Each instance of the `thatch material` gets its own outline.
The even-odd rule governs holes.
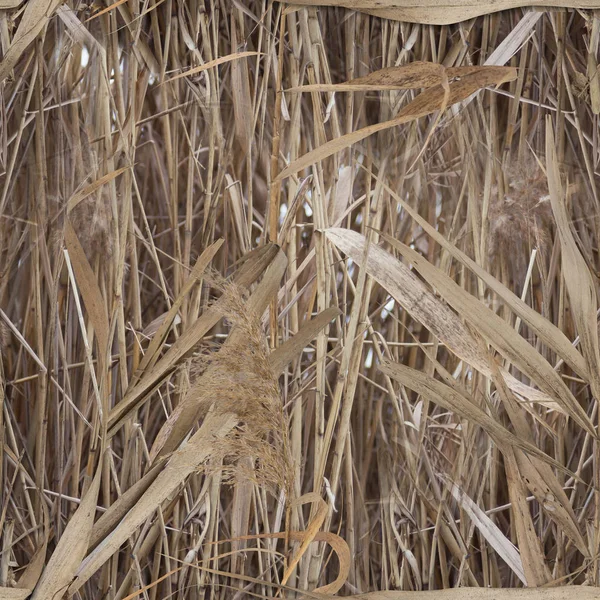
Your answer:
[[[403,593],[427,591],[426,598],[480,597],[479,586],[492,598],[593,598],[600,583],[600,499],[598,285],[598,188],[600,89],[597,64],[600,16],[583,10],[513,10],[442,27],[387,20],[344,9],[289,6],[270,2],[159,0],[88,3],[30,0],[24,5],[0,1],[0,123],[0,598],[80,599],[302,597],[366,594],[365,598],[414,598]]]

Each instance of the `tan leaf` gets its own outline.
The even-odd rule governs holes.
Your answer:
[[[385,360],[378,368],[391,378],[417,393],[465,419],[480,426],[501,447],[505,445],[518,447],[528,453],[538,457],[568,474],[568,470],[531,443],[519,438],[509,431],[473,402],[464,394],[424,373],[397,363]]]
[[[117,525],[80,564],[75,574],[75,578],[69,589],[69,594],[74,594],[97,570],[101,568],[120,547],[171,494],[177,491],[179,487],[211,454],[215,441],[226,436],[238,424],[238,417],[231,413],[220,414],[211,411],[200,428],[192,437],[182,450],[173,454],[168,463],[133,507]],[[52,594],[34,598],[36,600],[52,598]],[[69,524],[75,524],[73,518]]]
[[[241,52],[219,57],[219,58],[209,61],[199,66],[178,74],[165,81],[164,83],[168,83],[184,77],[191,76],[202,72],[228,62],[252,56],[257,56],[261,53],[248,51],[246,52]]]
[[[563,266],[562,272],[566,285],[583,355],[587,363],[592,392],[596,400],[600,399],[600,355],[597,319],[598,303],[594,281],[585,260],[578,248],[570,226],[560,179],[557,161],[552,122],[550,118],[546,118],[546,168],[551,204],[559,235]]]
[[[183,286],[178,296],[167,313],[164,316],[161,323],[151,341],[141,361],[136,374],[135,381],[149,368],[153,367],[156,362],[158,355],[171,327],[184,300],[190,291],[197,282],[223,244],[224,240],[220,239],[215,242],[205,250],[198,259],[187,280]]]
[[[362,11],[375,16],[388,19],[418,23],[443,25],[456,23],[494,12],[521,7],[537,6],[554,7],[585,8],[592,9],[600,7],[598,0],[497,0],[482,2],[475,0],[463,0],[452,2],[448,0],[311,0],[282,0],[288,4],[303,6],[318,6],[322,5],[346,7],[350,9]]]
[[[513,80],[517,77],[516,69],[509,67],[480,67],[459,80],[450,84],[448,93],[441,84],[423,92],[401,110],[396,117],[388,121],[372,125],[329,141],[295,160],[280,172],[275,181],[283,179],[356,143],[377,132],[407,123],[432,113],[442,108],[446,101],[448,106],[459,102],[467,98],[480,89],[489,85],[496,85]]]
[[[109,437],[115,434],[129,417],[131,413],[143,402],[149,392],[157,386],[167,374],[173,370],[182,359],[190,353],[203,336],[221,319],[221,312],[214,307],[205,312],[190,328],[183,333],[175,343],[155,365],[152,370],[146,373],[137,384],[130,386],[124,398],[109,414]],[[258,279],[281,251],[275,245],[271,244],[253,251],[246,256],[234,278],[238,285],[246,287]]]
[[[28,1],[16,32],[9,47],[0,64],[0,82],[4,80],[10,72],[15,66],[20,57],[43,29],[58,7],[62,2],[62,0],[30,0]]]
[[[448,276],[416,252],[407,246],[386,236],[387,241],[391,243],[457,312],[485,337],[487,341],[520,370],[529,377],[545,392],[559,403],[567,414],[584,429],[595,436],[594,427],[587,414],[571,393],[560,376],[544,358],[522,337],[512,328],[506,326],[506,322],[465,290],[459,286]]]
[[[105,304],[95,275],[87,259],[80,242],[69,220],[67,220],[65,226],[65,242],[79,289],[87,312],[93,325],[99,349],[98,356],[102,365],[105,361],[108,349],[109,322]]]
[[[497,526],[473,500],[462,490],[454,483],[449,483],[450,491],[452,495],[460,504],[478,530],[494,549],[502,559],[525,585],[532,584],[526,579],[524,568],[519,551],[506,537]]]
[[[458,315],[442,302],[411,272],[409,268],[378,246],[373,245],[369,249],[365,266],[363,262],[365,238],[360,234],[351,230],[331,228],[326,231],[327,237],[341,250],[354,260],[357,264],[366,268],[368,273],[393,296],[405,310],[422,323],[451,350],[454,354],[486,376],[490,376],[490,369],[487,356],[483,354],[472,335]],[[533,402],[541,402],[550,407],[559,407],[552,397],[520,382],[507,372],[501,372],[510,389]]]
[[[102,469],[101,460],[90,486],[75,513],[69,521],[58,543],[43,572],[32,596],[32,600],[54,600],[58,597],[62,596],[71,582],[88,548],[89,540],[95,517],[98,494],[100,487]]]
[[[297,357],[305,347],[309,343],[314,339],[321,330],[325,327],[335,318],[341,314],[341,311],[335,307],[330,307],[320,313],[302,326],[298,332],[271,353],[269,360],[272,369],[275,374],[279,375],[289,363]]]
[[[452,256],[476,275],[510,307],[527,325],[577,373],[587,381],[589,377],[587,366],[583,357],[573,346],[571,342],[560,329],[529,306],[502,283],[490,274],[467,255],[450,242],[433,227],[393,190],[383,182],[386,190],[426,233]],[[392,239],[381,233],[382,237],[387,240]]]

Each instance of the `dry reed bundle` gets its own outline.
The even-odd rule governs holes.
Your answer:
[[[269,1],[129,0],[96,3],[0,0],[0,511],[0,598],[83,599],[317,598],[356,595],[366,599],[471,598],[595,598],[600,580],[600,492],[598,292],[598,188],[600,89],[597,61],[600,15],[590,11],[516,9],[439,27],[396,21],[338,7],[292,6]]]

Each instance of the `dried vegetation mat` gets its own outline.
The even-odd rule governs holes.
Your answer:
[[[116,3],[43,0],[0,2],[0,599],[45,600],[312,598],[356,595],[371,599],[582,599],[600,596],[599,285],[600,85],[597,64],[600,16],[583,10],[513,10],[444,26],[411,24],[340,8],[297,7],[263,0],[120,0]]]

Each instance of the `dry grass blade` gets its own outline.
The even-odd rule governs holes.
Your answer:
[[[186,297],[199,280],[222,245],[224,240],[218,240],[203,252],[196,262],[185,284],[169,310],[162,318],[160,325],[154,334],[142,359],[136,373],[136,381],[150,367],[154,365],[158,359],[159,352]]]
[[[14,588],[0,587],[0,600],[26,600],[31,594],[31,590],[27,589],[20,589]]]
[[[97,500],[100,487],[102,470],[99,466],[85,495],[53,552],[32,595],[32,600],[54,600],[58,594],[64,595],[88,549],[89,541],[95,518]]]
[[[572,418],[585,430],[595,435],[594,426],[585,412],[556,372],[523,338],[510,328],[506,327],[504,322],[475,298],[466,292],[438,269],[430,264],[412,249],[398,242],[392,241],[393,245],[422,275],[440,294],[446,301],[486,337],[493,346],[524,373],[528,375],[535,383],[551,397],[555,397],[567,414]]]
[[[300,331],[277,348],[273,350],[269,358],[270,365],[274,373],[278,375],[282,373],[286,366],[300,355],[305,346],[311,342],[318,334],[325,327],[335,318],[342,313],[339,309],[332,307],[320,313],[305,324]]]
[[[517,589],[466,588],[438,590],[425,592],[397,591],[374,592],[350,596],[356,600],[578,600],[593,600],[598,596],[595,588],[578,585],[566,587],[548,587]]]
[[[300,0],[296,2],[188,0],[0,0],[0,596],[118,600],[368,597],[504,597],[584,598],[600,586],[599,308],[600,164],[599,0],[584,0],[573,10],[552,0],[532,9],[513,3],[439,0]]]
[[[89,548],[93,549],[115,529],[117,525],[146,492],[164,467],[164,461],[157,461],[147,473],[126,491],[125,491],[95,523],[90,536],[89,544]]]
[[[84,304],[94,329],[99,348],[98,356],[101,364],[103,364],[107,355],[109,327],[108,317],[102,294],[93,271],[87,259],[83,248],[70,222],[68,220],[65,227],[65,243],[78,284],[78,288],[83,298]]]
[[[362,11],[383,18],[427,24],[445,25],[462,21],[495,12],[514,8],[535,6],[581,8],[593,9],[599,6],[597,0],[497,0],[482,2],[475,0],[465,0],[450,3],[446,0],[384,0],[326,0],[283,0],[296,5],[307,6],[317,6],[321,5],[340,6]]]
[[[563,265],[563,272],[581,344],[583,354],[586,360],[590,377],[590,383],[595,397],[600,399],[600,354],[597,318],[598,304],[595,286],[589,269],[578,248],[569,224],[558,168],[552,122],[549,117],[546,121],[546,152],[547,162],[546,169],[552,209],[556,222],[560,240]]]
[[[525,585],[532,587],[538,587],[550,582],[552,578],[544,556],[540,541],[537,535],[526,498],[526,490],[522,476],[516,464],[515,453],[521,450],[512,451],[507,447],[503,452],[506,463],[505,469],[509,494],[520,554],[522,558],[522,563]]]
[[[526,577],[520,554],[517,548],[504,536],[500,530],[486,514],[454,483],[449,483],[450,491],[452,495],[461,505],[472,521],[489,543],[517,576],[525,585],[532,584]]]
[[[480,67],[449,85],[448,93],[441,84],[425,91],[399,111],[398,115],[391,120],[375,124],[337,138],[323,144],[314,150],[295,160],[279,173],[275,180],[279,181],[356,143],[378,132],[405,124],[430,114],[445,107],[460,102],[486,86],[497,85],[516,79],[516,69],[509,67]]]
[[[427,88],[442,84],[442,74],[445,69],[441,64],[417,61],[409,64],[397,67],[389,67],[349,81],[345,83],[335,84],[312,84],[288,89],[287,92],[310,92],[317,91],[322,92],[355,91],[391,90],[406,89]]]
[[[424,373],[399,364],[386,361],[381,364],[379,368],[385,374],[424,397],[459,415],[463,418],[476,424],[487,432],[501,448],[505,446],[519,448],[552,464],[557,467],[562,467],[542,451],[530,443],[517,437],[486,413],[470,399],[449,386]]]
[[[528,545],[536,555],[541,554],[536,535],[531,534],[532,527],[531,518],[522,489],[526,487],[534,496],[542,508],[547,511],[548,517],[570,538],[585,557],[589,559],[589,552],[579,527],[576,516],[566,494],[553,471],[547,463],[533,456],[528,456],[519,449],[510,450],[505,448],[507,475],[510,480],[509,493],[516,496],[515,509],[521,513],[520,519]],[[519,409],[518,403],[500,376],[499,370],[494,367],[496,363],[492,362],[492,379],[506,410],[516,435],[532,444],[535,437]],[[535,557],[538,564],[544,561]],[[547,577],[544,571],[543,576],[544,582]]]
[[[67,206],[67,215],[83,200],[98,190],[103,186],[117,178],[117,177],[132,168],[130,167],[123,167],[101,177],[97,180],[75,193],[69,200]]]
[[[164,83],[172,82],[184,77],[192,76],[218,66],[218,65],[248,57],[259,55],[255,52],[242,52],[220,57],[204,64],[179,74],[165,81]]]
[[[146,374],[126,395],[120,403],[113,410],[109,416],[109,436],[113,435],[124,423],[134,409],[138,407],[150,390],[159,383],[164,376],[176,367],[179,362],[196,346],[202,337],[222,318],[222,314],[213,308],[205,313],[189,328],[154,366],[151,372]],[[275,246],[271,245],[250,257],[244,262],[236,279],[237,284],[244,287],[255,281],[280,253]]]
[[[559,328],[530,307],[500,281],[493,276],[443,236],[392,190],[388,188],[388,191],[392,196],[426,233],[451,255],[475,274],[509,306],[523,321],[529,325],[542,340],[560,356],[581,376],[589,382],[589,376],[585,360]],[[393,238],[382,232],[382,237],[392,244]]]
[[[447,305],[443,303],[404,265],[389,254],[377,246],[371,246],[369,250],[365,267],[370,275],[381,285],[411,314],[422,323],[455,354],[470,365],[486,375],[491,373],[487,358],[480,350],[470,331],[466,327],[461,319]],[[364,236],[349,230],[330,228],[325,234],[341,250],[360,265],[363,258],[365,242]],[[508,373],[502,373],[508,385],[516,393],[534,402],[541,402],[550,407],[555,407],[557,403],[552,395],[541,393],[522,383]],[[472,297],[473,304],[465,314],[469,319],[482,312],[482,319],[487,318],[489,312]],[[555,372],[551,378],[556,379]],[[547,364],[547,370],[552,368]]]
[[[61,3],[61,0],[30,0],[26,6],[18,28],[7,49],[0,64],[0,82],[4,80],[15,66],[21,56],[44,28],[55,11]],[[10,8],[10,6],[6,6],[2,8]]]
[[[72,575],[68,578],[69,594],[73,594],[118,551],[121,546],[146,520],[169,496],[175,492],[188,476],[197,470],[210,456],[217,441],[228,435],[239,422],[237,415],[229,413],[210,412],[202,426],[182,450],[174,455],[134,506],[117,525],[79,565],[80,558],[71,584]],[[65,584],[64,578],[61,578],[61,587]],[[57,589],[52,590],[52,595],[56,594]]]

